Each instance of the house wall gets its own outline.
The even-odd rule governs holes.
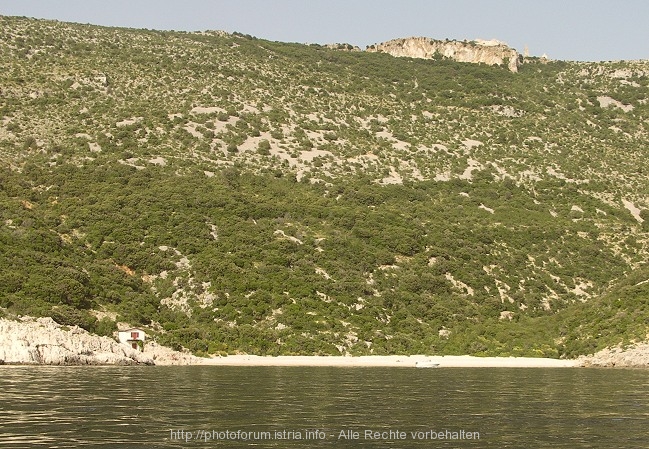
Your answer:
[[[136,340],[145,341],[146,339],[146,335],[144,331],[140,329],[130,329],[118,332],[118,339],[120,343],[127,343],[132,340]],[[132,333],[137,331],[138,335],[138,338],[133,338]]]

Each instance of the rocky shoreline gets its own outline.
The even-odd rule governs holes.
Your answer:
[[[186,365],[200,363],[201,359],[190,354],[175,351],[152,342],[146,344],[142,353],[111,338],[94,335],[76,326],[70,327],[60,325],[50,317],[41,318],[23,317],[16,321],[0,318],[0,364],[68,365]]]
[[[234,365],[269,366],[404,366],[405,361],[418,356],[356,357],[263,357],[244,355],[207,359],[176,351],[153,342],[146,342],[143,353],[108,337],[96,336],[76,326],[70,327],[60,325],[50,317],[41,318],[23,317],[16,321],[0,318],[0,364],[23,365]],[[512,358],[453,356],[442,357],[444,366],[527,366],[618,367],[649,368],[649,343],[641,343],[627,348],[609,348],[588,356],[582,356],[575,360],[548,360],[547,364],[540,364],[540,359]]]
[[[638,343],[626,348],[618,347],[604,349],[592,355],[579,357],[577,360],[582,367],[610,367],[633,368],[649,368],[649,343]]]

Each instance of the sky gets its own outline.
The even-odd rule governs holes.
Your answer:
[[[532,56],[546,55],[552,59],[586,61],[633,59],[649,59],[649,0],[125,0],[0,0],[0,15],[25,16],[99,25],[166,30],[198,31],[213,30],[235,31],[274,41],[309,43],[348,43],[362,47],[400,37],[421,36],[437,39],[497,39],[505,42],[522,53],[526,46]]]

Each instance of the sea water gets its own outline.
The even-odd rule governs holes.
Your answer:
[[[355,447],[398,448],[424,447],[467,448],[636,448],[649,446],[649,371],[626,369],[431,368],[225,367],[81,367],[1,366],[0,371],[0,448],[48,447],[53,448],[95,447],[107,448],[314,447],[349,448]]]

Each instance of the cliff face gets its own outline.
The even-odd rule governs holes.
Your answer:
[[[367,47],[366,52],[384,52],[396,57],[407,57],[429,59],[441,56],[461,62],[482,63],[489,65],[500,65],[507,64],[510,71],[517,72],[521,59],[519,53],[502,42],[494,40],[486,41],[481,40],[469,41],[441,41],[423,37],[413,37],[392,40]]]

